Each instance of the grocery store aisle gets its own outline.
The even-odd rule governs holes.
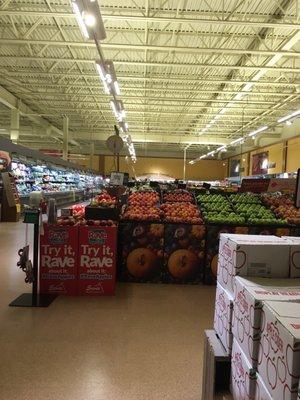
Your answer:
[[[24,224],[0,223],[0,251],[1,257],[0,282],[0,352],[1,356],[0,371],[0,398],[7,400],[25,400],[29,399],[42,400],[154,400],[158,399],[187,400],[199,400],[201,391],[203,340],[203,330],[212,326],[214,295],[214,287],[161,285],[119,284],[116,298],[74,298],[60,297],[47,309],[24,309],[7,307],[10,301],[29,288],[23,282],[24,274],[16,268],[16,252],[24,243]]]

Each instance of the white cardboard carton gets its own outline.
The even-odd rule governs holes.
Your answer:
[[[260,375],[258,374],[255,376],[257,377],[256,384],[255,396],[255,400],[273,400],[264,383]]]
[[[235,338],[233,341],[231,363],[231,390],[234,400],[254,400],[256,381],[256,375],[247,359],[242,350],[239,346]]]
[[[214,323],[214,328],[227,353],[229,354],[231,353],[233,336],[232,335],[232,319],[233,301],[233,297],[218,283],[217,285],[215,306]]]
[[[236,277],[234,287],[234,305],[232,321],[232,333],[248,359],[254,368],[257,366],[258,358],[258,353],[261,333],[264,328],[265,322],[264,313],[262,308],[264,301],[295,301],[300,303],[300,279],[279,279],[257,278],[248,278]],[[293,287],[288,286],[293,285]]]
[[[290,245],[290,277],[293,278],[300,278],[300,237],[289,237],[284,236],[283,239],[287,241]]]
[[[284,240],[275,236],[245,235],[221,234],[220,239],[218,263],[218,273],[217,280],[232,296],[234,291],[234,277],[238,275],[247,277],[248,276],[289,278],[289,244]]]
[[[296,400],[297,396],[300,373],[300,303],[272,302],[267,302],[264,304],[265,320],[264,328],[262,334],[259,355],[258,371],[266,386],[273,400]]]

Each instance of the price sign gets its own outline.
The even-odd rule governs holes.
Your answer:
[[[243,179],[242,182],[240,190],[240,192],[244,192],[261,193],[266,192],[268,189],[270,181],[270,179]]]
[[[112,172],[111,175],[110,180],[110,184],[113,185],[119,186],[123,185],[124,177],[124,173]]]

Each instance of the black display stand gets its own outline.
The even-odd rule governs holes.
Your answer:
[[[55,299],[58,295],[40,294],[38,292],[38,271],[39,249],[39,220],[40,210],[31,210],[29,211],[25,211],[24,223],[34,224],[34,233],[33,256],[33,274],[32,293],[24,293],[11,302],[8,306],[15,307],[48,307]]]

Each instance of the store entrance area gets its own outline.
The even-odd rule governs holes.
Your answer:
[[[30,287],[24,283],[24,275],[16,266],[16,251],[24,245],[25,231],[25,223],[1,223],[0,228],[1,267],[0,272],[0,350],[1,357],[0,372],[1,377],[0,398],[7,400],[23,399],[48,400],[103,400],[146,400],[150,399],[195,400],[201,398],[203,350],[203,331],[213,325],[215,287],[192,285],[168,285],[119,283],[114,297],[73,297],[59,296],[48,309],[12,308],[8,306],[9,302],[25,291],[30,291]]]

